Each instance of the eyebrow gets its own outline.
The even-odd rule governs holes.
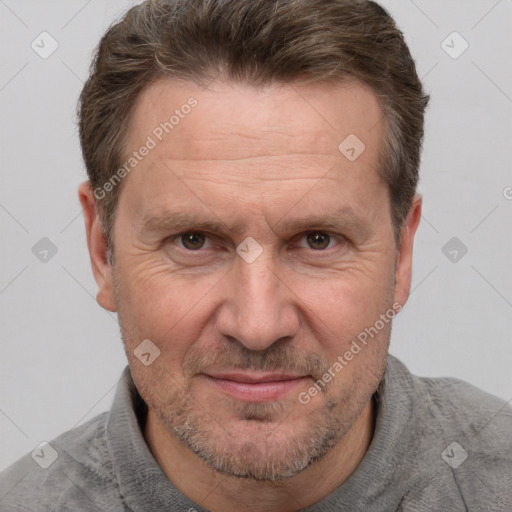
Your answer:
[[[246,227],[245,225],[240,226],[229,226],[220,220],[209,220],[201,217],[195,214],[179,211],[176,212],[168,211],[157,215],[145,217],[140,221],[140,232],[157,234],[169,232],[179,232],[185,230],[202,230],[222,233],[227,232],[231,233],[235,235],[243,233]]]
[[[280,221],[276,224],[280,225],[280,230],[286,232],[298,231],[306,229],[316,228],[337,229],[343,228],[353,230],[369,231],[371,226],[366,218],[351,207],[346,206],[340,208],[334,212],[320,215],[312,215]]]
[[[230,225],[218,218],[214,220],[207,219],[192,213],[180,211],[166,211],[159,214],[143,217],[139,224],[139,233],[158,234],[164,234],[177,233],[188,230],[201,231],[229,234],[236,236],[247,232],[247,224]],[[367,233],[371,231],[371,226],[365,217],[352,208],[345,206],[331,213],[298,217],[286,220],[280,220],[271,226],[271,230],[287,233],[310,229],[345,229]]]

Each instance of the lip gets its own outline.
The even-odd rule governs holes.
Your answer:
[[[282,374],[268,374],[243,372],[245,373],[232,373],[204,374],[209,381],[223,392],[236,399],[244,401],[261,403],[275,401],[285,396],[286,394],[300,386],[310,379],[311,376]]]

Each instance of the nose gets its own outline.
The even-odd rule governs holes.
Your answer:
[[[216,323],[219,334],[229,339],[234,339],[249,349],[257,351],[264,350],[279,340],[290,339],[296,336],[299,328],[299,315],[298,310],[294,303],[296,297],[284,281],[283,276],[279,274],[279,267],[273,263],[272,258],[261,257],[249,264],[239,257],[228,277],[223,283],[225,299],[217,316]]]

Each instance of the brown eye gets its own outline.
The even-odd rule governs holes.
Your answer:
[[[180,235],[180,239],[183,246],[184,247],[189,250],[196,250],[200,249],[204,246],[206,238],[204,234],[198,233],[185,233]]]
[[[307,242],[309,247],[316,250],[321,250],[326,249],[329,245],[331,240],[330,236],[326,233],[322,232],[313,232],[307,235]]]

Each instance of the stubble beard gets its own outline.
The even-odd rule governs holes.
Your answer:
[[[134,361],[133,350],[137,344],[136,326],[131,334],[125,320],[123,305],[118,286],[115,286],[115,297],[122,337],[126,352],[139,393],[149,408],[170,433],[214,470],[226,476],[263,482],[272,482],[292,478],[326,456],[348,432],[363,410],[379,383],[385,368],[385,356],[379,353],[379,367],[368,372],[374,386],[371,392],[360,389],[357,379],[347,388],[338,391],[339,396],[325,396],[325,402],[320,410],[308,411],[306,405],[300,404],[293,407],[304,407],[304,415],[309,415],[301,430],[286,420],[294,411],[281,402],[263,403],[234,402],[227,399],[222,403],[236,415],[239,425],[238,431],[243,431],[245,426],[252,434],[234,438],[226,427],[207,411],[208,404],[204,404],[181,384],[176,384],[176,379],[157,361],[153,363],[150,378],[132,369],[138,362]],[[383,343],[386,354],[390,335],[390,330],[386,340],[374,340],[375,343]],[[289,368],[285,363],[281,368]]]
[[[347,400],[327,401],[321,410],[309,415],[309,421],[298,428],[286,420],[290,412],[281,402],[259,404],[247,403],[231,404],[231,409],[237,419],[237,432],[247,431],[248,435],[233,436],[229,426],[222,424],[205,410],[203,405],[181,392],[181,396],[175,396],[166,404],[159,403],[148,396],[148,405],[167,430],[214,470],[227,476],[258,481],[274,482],[293,477],[321,459],[330,452],[348,431],[360,412],[359,407],[353,417],[343,419],[341,412],[345,407]],[[229,408],[228,400],[221,404]]]

